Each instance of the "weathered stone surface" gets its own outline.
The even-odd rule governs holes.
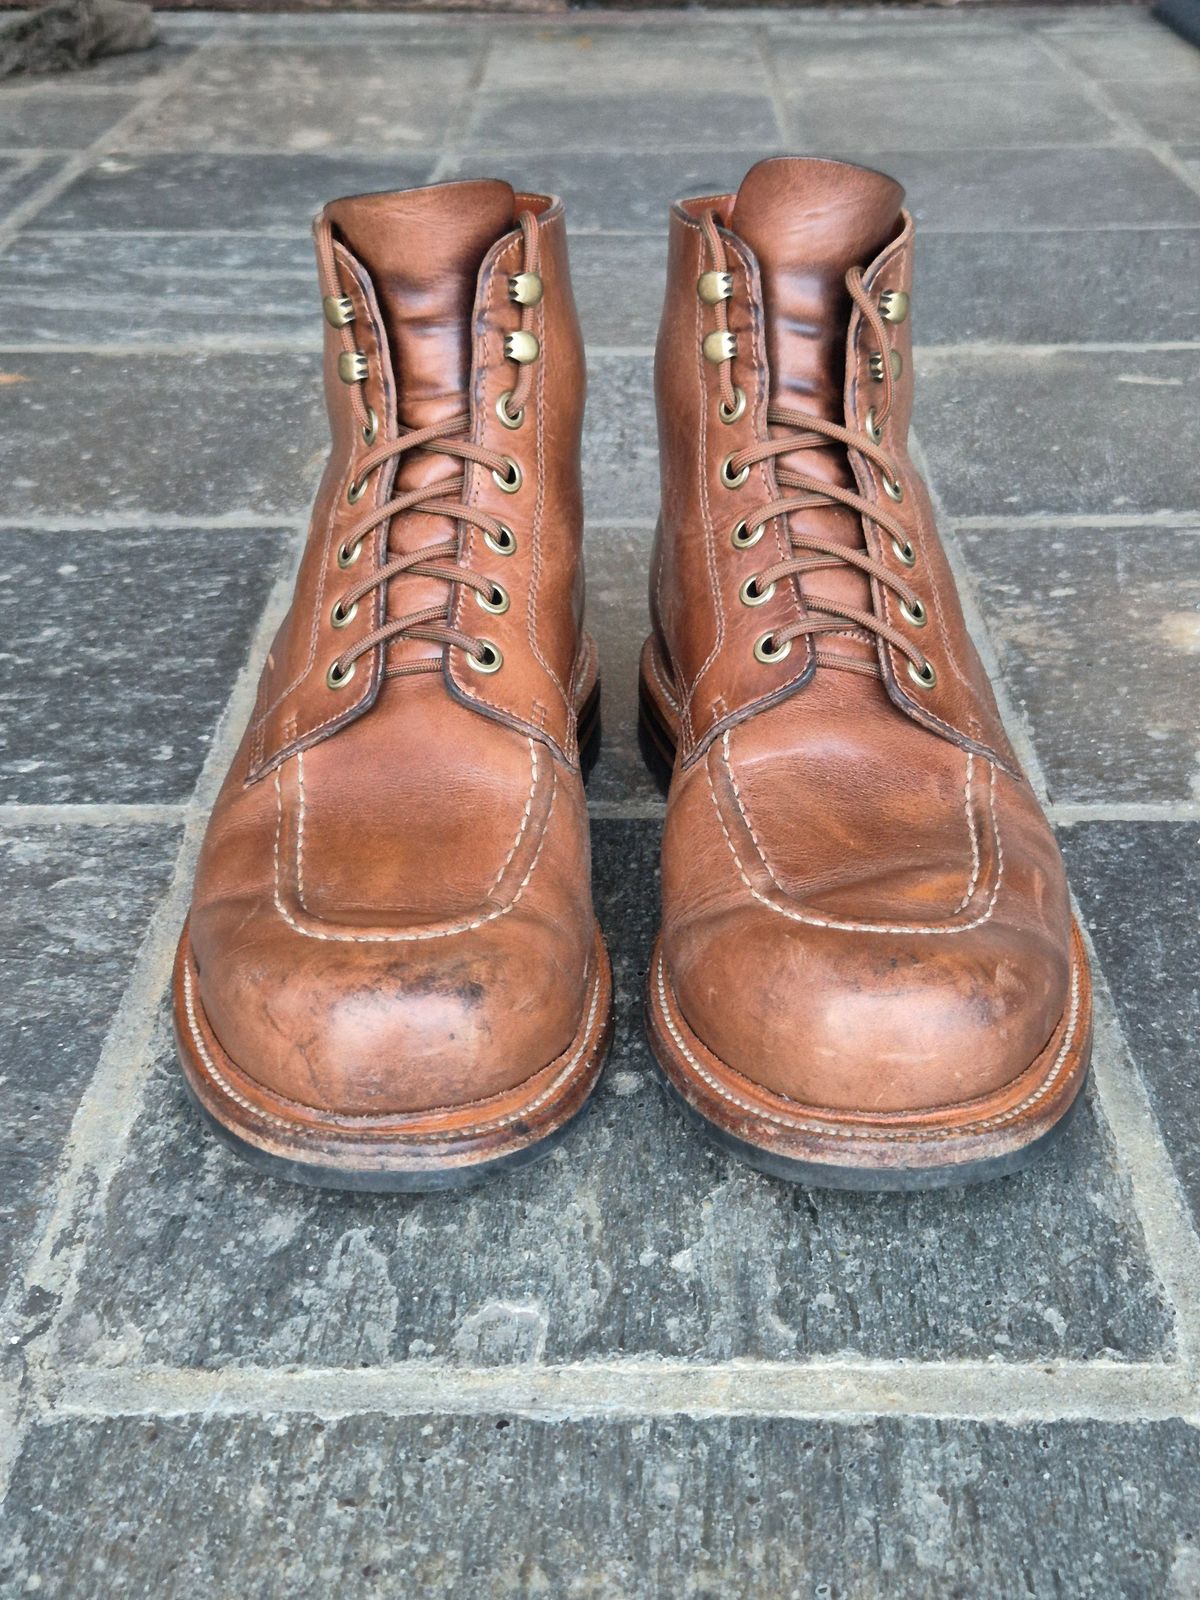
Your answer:
[[[86,228],[171,230],[220,229],[248,230],[277,229],[304,235],[314,214],[326,201],[339,196],[427,182],[434,156],[392,155],[385,158],[315,154],[197,155],[189,154],[123,154],[106,156],[74,182],[38,216],[39,227],[75,231]]]
[[[1200,1131],[1195,1112],[1200,1099],[1200,1064],[1195,1043],[1200,1034],[1200,988],[1196,959],[1196,909],[1200,899],[1200,823],[1085,823],[1062,831],[1061,837],[1072,880],[1109,982],[1132,1054],[1142,1073],[1195,1220],[1200,1226]]]
[[[0,146],[10,148],[80,149],[89,145],[128,112],[136,102],[134,96],[119,94],[74,93],[62,80],[49,85],[15,88],[7,85],[0,97]]]
[[[183,355],[20,354],[0,357],[1,376],[7,383],[6,428],[12,460],[4,510],[9,517],[35,512],[57,516],[144,511],[178,516],[299,514],[309,506],[329,444],[317,359],[308,355],[227,354]]]
[[[386,151],[424,150],[441,142],[475,71],[476,50],[460,39],[457,47],[408,36],[400,49],[372,50],[367,42],[343,43],[328,38],[318,44],[230,42],[210,47],[183,89],[149,112],[127,136],[126,148],[155,153],[173,149],[241,153],[251,150],[303,153],[357,151],[369,156]]]
[[[1056,38],[1056,46],[1067,53],[1090,76],[1102,80],[1165,79],[1196,80],[1197,62],[1195,47],[1163,25],[1148,29],[1135,23],[1125,28],[1101,28],[1074,31]]]
[[[0,547],[0,604],[9,618],[0,658],[7,680],[5,720],[0,725],[0,801],[44,804],[182,802],[191,795],[217,721],[245,657],[273,579],[291,548],[286,530],[162,531],[147,533],[129,529],[109,533],[5,535]]]
[[[584,495],[589,521],[606,524],[629,518],[654,521],[659,505],[657,432],[653,388],[653,364],[651,355],[591,354],[588,364],[588,401],[583,454]]]
[[[1200,796],[1200,726],[1195,689],[1200,643],[1200,520],[1195,531],[1137,528],[962,532],[957,541],[976,577],[978,595],[1010,689],[1028,718],[1052,801],[1136,801],[1187,800]]]
[[[56,175],[63,163],[61,158],[47,157],[37,154],[0,157],[0,221],[5,218],[34,194],[39,187]]]
[[[1171,228],[1200,225],[1200,197],[1147,151],[1118,148],[1056,148],[1023,150],[1017,160],[1009,150],[945,150],[894,153],[894,147],[886,146],[862,158],[890,173],[906,186],[909,206],[924,231],[1079,229],[1086,230],[1164,225]]]
[[[937,488],[950,515],[1001,517],[1042,513],[1114,515],[1198,511],[1196,476],[1180,470],[1180,429],[1200,398],[1200,367],[1193,352],[1065,352],[1037,355],[991,353],[983,370],[974,355],[918,358],[916,428],[928,456]],[[1103,425],[1098,425],[1098,396],[1104,396]]]
[[[0,257],[0,342],[33,346],[48,344],[153,345],[287,341],[319,353],[323,328],[312,243],[302,232],[293,237],[229,234],[144,236],[99,232],[77,234],[23,232]]]
[[[587,626],[599,644],[602,691],[603,736],[599,760],[589,779],[588,792],[590,801],[657,806],[660,802],[659,792],[643,761],[637,738],[639,655],[649,627],[647,592],[652,532],[649,526],[631,531],[599,525],[586,529],[585,544],[588,601]]]
[[[1200,100],[1193,74],[1181,73],[1178,78],[1147,78],[1105,84],[1105,93],[1119,109],[1129,114],[1150,137],[1174,144],[1200,142]]]
[[[229,1595],[420,1595],[423,1600],[542,1595],[562,1600],[802,1600],[927,1600],[931,1596],[1087,1596],[1089,1600],[1182,1599],[1196,1592],[1200,1447],[1196,1430],[1179,1421],[1121,1426],[1090,1421],[1030,1426],[891,1419],[850,1424],[751,1417],[541,1421],[510,1417],[366,1416],[326,1421],[307,1416],[124,1418],[49,1422],[30,1432],[14,1475],[0,1580],[7,1593],[64,1593],[81,1600],[153,1595],[159,1600],[224,1600]]]
[[[720,18],[695,13],[681,25],[680,19],[644,19],[649,25],[614,27],[597,26],[590,20],[555,19],[554,26],[515,24],[494,31],[480,88],[484,94],[512,93],[515,86],[525,86],[533,97],[566,92],[630,97],[628,121],[635,121],[646,111],[646,100],[662,91],[691,96],[699,106],[734,87],[743,94],[766,93],[767,80],[757,43],[748,29],[722,26]]]
[[[992,76],[980,81],[958,77],[931,86],[925,78],[897,79],[888,72],[886,94],[848,94],[845,82],[799,75],[789,80],[785,98],[791,140],[798,149],[830,149],[841,155],[861,150],[956,150],[1107,142],[1116,134],[1116,124],[1079,89],[1066,80],[1045,83],[1031,96],[1024,84]],[[989,41],[982,42],[975,54],[987,61]]]
[[[921,1358],[1157,1357],[1172,1345],[1170,1317],[1150,1272],[1124,1180],[1088,1106],[1045,1162],[1019,1178],[959,1193],[893,1197],[811,1193],[762,1177],[708,1146],[666,1103],[650,1066],[641,1028],[642,985],[657,916],[658,823],[597,822],[593,828],[599,916],[616,958],[621,1027],[594,1112],[547,1162],[478,1191],[450,1197],[384,1198],[319,1193],[257,1178],[200,1128],[170,1062],[154,1075],[149,1102],[95,1229],[64,1344],[70,1360],[99,1363],[368,1365],[400,1359],[478,1365],[656,1355],[702,1360],[853,1354]]]
[[[5,1110],[0,1125],[0,1282],[8,1282],[36,1239],[58,1159],[80,1097],[90,1077],[152,911],[168,884],[179,841],[177,829],[163,826],[22,826],[0,817],[0,1092]]]
[[[570,237],[570,250],[572,285],[586,342],[591,345],[652,346],[656,338],[665,294],[666,245],[665,226],[660,235],[609,237],[593,233]],[[568,211],[568,233],[572,230],[576,218]]]
[[[776,140],[781,135],[768,98],[724,90],[700,96],[661,85],[649,95],[635,99],[618,94],[542,91],[535,95],[525,92],[481,96],[475,107],[467,148],[516,149],[659,151],[672,148],[685,151],[708,147],[718,150]]]
[[[918,241],[917,283],[913,302],[914,336],[919,343],[942,345],[970,342],[1020,343],[1147,342],[1200,339],[1200,303],[1190,287],[1200,279],[1200,230],[1129,229],[1083,234],[1076,232],[1014,233],[923,233]]]
[[[848,19],[842,26],[785,26],[773,20],[768,32],[770,54],[784,83],[831,81],[860,90],[865,83],[894,86],[915,83],[985,83],[1003,81],[1034,87],[1026,91],[1030,99],[1041,98],[1046,84],[1065,78],[1062,69],[1031,37],[978,24],[972,18],[964,28],[955,18],[947,25],[914,27],[906,17],[897,23],[883,17],[864,29],[861,20]]]

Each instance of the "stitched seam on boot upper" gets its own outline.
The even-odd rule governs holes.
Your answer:
[[[821,917],[789,907],[782,906],[756,888],[747,874],[725,821],[710,769],[706,762],[705,773],[711,798],[720,826],[742,882],[754,898],[780,915],[804,924],[839,931],[888,934],[950,935],[969,931],[986,923],[993,916],[1004,874],[1004,854],[995,803],[995,765],[990,763],[989,806],[998,859],[997,876],[987,906],[976,919],[955,925],[941,924],[880,924]],[[723,752],[727,771],[740,813],[754,843],[760,863],[772,882],[779,886],[762,855],[761,848],[743,808],[738,788],[728,758],[728,749],[726,744]]]
[[[370,943],[415,942],[454,935],[473,930],[510,912],[521,899],[540,860],[548,835],[557,795],[558,781],[553,762],[551,766],[552,786],[550,804],[537,848],[529,867],[509,902],[475,918],[443,927],[426,929],[415,932],[394,932],[375,934],[319,931],[302,925],[284,905],[281,879],[283,818],[282,788],[278,768],[275,774],[277,820],[274,850],[274,904],[281,917],[296,931],[307,937],[328,941]],[[533,787],[511,851],[493,885],[499,883],[517,850],[528,823],[537,773],[536,742],[529,739],[534,777]],[[301,836],[303,803],[301,799],[297,836],[297,882],[300,882],[299,840]],[[301,900],[301,905],[308,915],[312,915]]]
[[[1079,1014],[1080,987],[1078,966],[1072,959],[1071,996],[1066,1032],[1051,1069],[1036,1090],[1005,1112],[944,1128],[903,1129],[849,1127],[832,1121],[825,1122],[777,1114],[733,1093],[708,1071],[689,1048],[669,1012],[665,984],[665,965],[661,952],[658,959],[656,984],[659,1010],[675,1043],[704,1082],[724,1099],[759,1118],[787,1128],[830,1135],[848,1140],[906,1142],[954,1138],[1014,1120],[1047,1094],[1057,1080],[1074,1040]],[[950,1105],[936,1108],[939,1112],[956,1109]]]

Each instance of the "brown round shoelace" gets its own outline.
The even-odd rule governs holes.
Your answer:
[[[350,390],[355,417],[368,448],[346,495],[352,503],[363,494],[368,476],[387,461],[421,450],[460,461],[464,470],[399,494],[361,516],[347,528],[338,553],[339,567],[348,568],[356,561],[366,537],[378,527],[408,514],[426,514],[477,527],[483,534],[488,548],[504,557],[517,548],[513,531],[489,513],[464,503],[467,462],[490,470],[501,488],[514,493],[523,480],[520,467],[512,457],[468,440],[469,412],[377,444],[378,422],[356,383]],[[447,583],[447,601],[388,619],[350,646],[330,665],[327,682],[337,688],[352,676],[356,659],[396,639],[417,639],[462,649],[480,671],[495,672],[503,660],[498,648],[485,639],[452,625],[449,619],[456,585],[472,589],[485,610],[499,613],[508,608],[508,595],[501,585],[460,564],[460,538],[456,536],[400,554],[387,547],[386,562],[343,591],[333,607],[334,626],[346,626],[363,598],[409,573]],[[317,235],[322,291],[327,297],[341,295],[330,227],[322,221]],[[501,401],[510,426],[518,426],[534,380],[530,363],[518,363],[516,383]],[[523,238],[523,275],[537,275],[539,268],[538,222],[528,210],[518,218]],[[441,670],[441,660],[432,658],[389,669],[390,676]],[[343,349],[352,356],[356,351],[349,326],[342,326]],[[522,303],[520,328],[527,332],[534,306]]]
[[[868,431],[859,431],[794,408],[768,404],[767,423],[794,431],[732,453],[723,464],[722,479],[732,485],[758,463],[832,443],[865,457],[882,473],[886,490],[898,500],[902,490],[893,464],[880,446],[883,426],[894,405],[894,387],[890,345],[883,316],[864,286],[861,270],[853,266],[845,276],[846,289],[870,327],[882,357],[883,402],[868,413]],[[878,559],[833,540],[788,530],[793,554],[755,573],[744,587],[752,604],[761,602],[778,582],[848,565],[896,594],[908,620],[921,627],[927,618],[924,603],[909,583]],[[846,632],[848,628],[882,639],[906,656],[913,681],[927,687],[934,681],[932,665],[900,630],[873,612],[803,591],[800,597],[808,614],[775,628],[759,642],[768,661],[786,655],[794,638]],[[886,509],[849,489],[777,464],[774,479],[783,493],[747,515],[738,525],[754,531],[777,516],[787,523],[793,513],[837,504],[870,520],[890,536],[898,560],[911,567],[916,557],[901,521]],[[728,418],[739,416],[746,401],[732,379],[732,355],[719,362],[722,413]],[[726,253],[715,213],[709,211],[701,223],[713,272],[726,273]],[[877,668],[817,650],[819,664],[846,670],[875,673]],[[716,304],[718,331],[727,332],[726,301]]]

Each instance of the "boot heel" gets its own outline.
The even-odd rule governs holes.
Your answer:
[[[661,793],[665,796],[670,786],[674,765],[676,747],[674,737],[661,716],[644,682],[639,681],[638,744],[645,764]]]

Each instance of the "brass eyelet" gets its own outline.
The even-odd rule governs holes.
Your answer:
[[[361,429],[362,438],[367,445],[373,445],[378,437],[379,425],[379,419],[373,408],[368,405],[368,421]]]
[[[921,669],[916,669],[910,660],[907,664],[908,675],[917,686],[924,689],[932,688],[936,682],[936,672],[931,663],[926,659]]]
[[[768,602],[776,592],[776,585],[773,581],[765,589],[759,590],[756,576],[752,576],[742,584],[739,593],[742,604],[749,606],[757,606]]]
[[[493,582],[491,594],[485,597],[479,590],[474,591],[476,603],[483,609],[491,614],[500,615],[508,611],[510,606],[510,596],[503,586]]]
[[[341,670],[338,659],[330,665],[326,675],[326,683],[329,688],[335,690],[341,688],[353,678],[357,665],[352,661],[347,669]]]
[[[898,478],[894,478],[885,472],[881,472],[881,482],[885,493],[893,502],[898,503],[902,502],[904,497],[903,485]]]
[[[366,492],[370,474],[364,474],[361,478],[354,480],[347,486],[346,497],[347,503],[353,505],[357,503]]]
[[[344,570],[355,563],[361,554],[363,539],[359,538],[355,540],[352,546],[343,542],[338,550],[337,557],[338,566]]]
[[[478,658],[471,652],[467,652],[467,661],[469,666],[479,673],[492,674],[499,670],[503,662],[503,656],[498,647],[486,639],[481,639],[479,642],[484,652],[483,659]]]
[[[506,390],[498,398],[495,409],[500,421],[504,427],[510,430],[517,430],[522,426],[525,416],[525,407],[520,408],[516,413],[510,413],[508,409],[508,403],[512,396],[513,390]]]
[[[340,600],[334,603],[331,613],[331,624],[336,629],[341,629],[347,626],[354,618],[358,610],[357,600],[346,610]]]
[[[765,523],[760,523],[750,530],[745,519],[741,519],[736,523],[731,531],[731,542],[735,548],[746,549],[756,545],[763,536],[765,529]]]
[[[738,386],[734,386],[735,401],[733,409],[728,409],[723,399],[719,405],[719,415],[722,422],[728,425],[735,423],[744,414],[746,407],[746,396],[744,390]]]
[[[504,458],[509,470],[508,477],[503,477],[493,468],[492,473],[493,478],[502,491],[509,494],[514,494],[522,487],[523,475],[519,464],[510,457],[506,456]]]
[[[911,543],[906,540],[902,544],[893,538],[891,542],[893,551],[897,558],[905,566],[910,568],[916,565],[916,553]]]
[[[505,557],[513,555],[517,548],[517,541],[516,536],[508,526],[503,524],[497,524],[497,537],[487,530],[484,531],[484,541],[488,548],[497,554]]]
[[[751,466],[747,465],[735,474],[731,473],[730,468],[735,453],[731,453],[722,463],[720,471],[721,482],[728,488],[733,489],[740,487],[748,480]]]
[[[877,444],[882,443],[883,433],[882,427],[875,422],[875,407],[870,407],[867,412],[864,423],[864,430],[873,443]]]
[[[760,637],[754,645],[754,654],[757,660],[765,664],[769,664],[784,658],[791,652],[792,644],[790,639],[786,641],[779,647],[774,646],[772,633],[767,633]]]
[[[922,601],[918,598],[911,607],[902,599],[899,603],[899,610],[903,618],[912,625],[916,627],[924,627],[928,619],[928,612]]]

